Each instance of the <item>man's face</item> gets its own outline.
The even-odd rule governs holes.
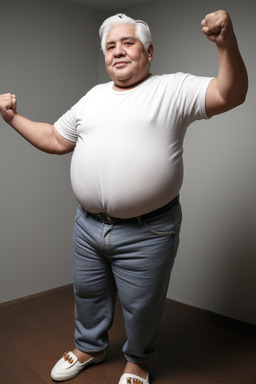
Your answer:
[[[147,52],[142,43],[136,36],[136,27],[128,24],[113,26],[108,35],[106,41],[105,61],[106,69],[110,77],[114,82],[114,87],[119,90],[122,88],[131,88],[144,79],[149,75],[150,62],[152,61],[153,46],[150,46]]]

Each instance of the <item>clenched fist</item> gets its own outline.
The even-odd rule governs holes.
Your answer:
[[[202,30],[209,40],[215,43],[219,46],[225,46],[229,44],[231,40],[235,38],[232,23],[229,15],[226,11],[222,10],[217,11],[209,14],[201,21]]]
[[[8,123],[10,123],[16,113],[17,102],[16,97],[16,96],[10,93],[8,93],[0,95],[0,112],[4,120]]]

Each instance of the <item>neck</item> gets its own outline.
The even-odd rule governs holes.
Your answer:
[[[135,83],[131,85],[130,84],[126,85],[124,84],[114,83],[113,88],[116,91],[120,91],[120,92],[132,89],[136,87],[142,83],[149,77],[151,76],[151,73],[150,73],[148,74],[147,75],[147,76]]]

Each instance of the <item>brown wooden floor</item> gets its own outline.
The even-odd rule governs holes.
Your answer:
[[[150,367],[152,384],[256,384],[256,337],[254,327],[228,319],[169,300],[167,300],[165,313],[158,343],[158,353],[151,363]],[[73,331],[74,327],[73,312],[73,301],[72,286],[63,288],[15,302],[0,305],[0,384],[38,384],[53,383],[50,377],[50,370],[62,353],[71,349],[73,345]],[[120,306],[118,303],[114,324],[110,332],[110,346],[107,359],[104,363],[88,368],[70,382],[74,384],[117,384],[125,362],[121,352],[122,346],[125,340],[125,334]]]

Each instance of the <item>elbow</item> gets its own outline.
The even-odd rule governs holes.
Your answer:
[[[244,103],[246,99],[246,94],[245,96],[238,98],[232,102],[233,103],[227,105],[227,110],[230,110],[238,107]]]
[[[233,108],[237,107],[243,104],[244,103],[245,103],[247,95],[247,92],[248,88],[242,93],[241,91],[241,94],[239,96],[236,100],[234,104]]]
[[[68,148],[58,145],[49,145],[50,144],[43,146],[44,145],[38,146],[37,147],[38,149],[43,152],[52,155],[63,155],[68,153],[72,151],[70,148]]]
[[[226,102],[226,106],[227,110],[233,109],[243,104],[246,100],[248,89],[248,83],[244,85],[241,87],[239,93],[231,95],[230,99]]]
[[[238,105],[239,105],[243,104],[246,100],[247,95],[248,91],[249,84],[248,80],[248,76],[246,76],[246,80],[244,82],[242,87],[241,85],[240,97],[238,101]]]
[[[246,101],[248,90],[248,84],[246,88],[246,89],[242,98],[241,99],[240,104],[242,104]]]
[[[238,105],[239,105],[243,104],[246,100],[247,95],[248,91],[248,79],[247,81],[243,88],[243,91],[241,91],[240,97],[238,101]]]
[[[72,150],[65,148],[56,148],[52,149],[42,150],[45,152],[52,155],[62,155],[72,152]]]

